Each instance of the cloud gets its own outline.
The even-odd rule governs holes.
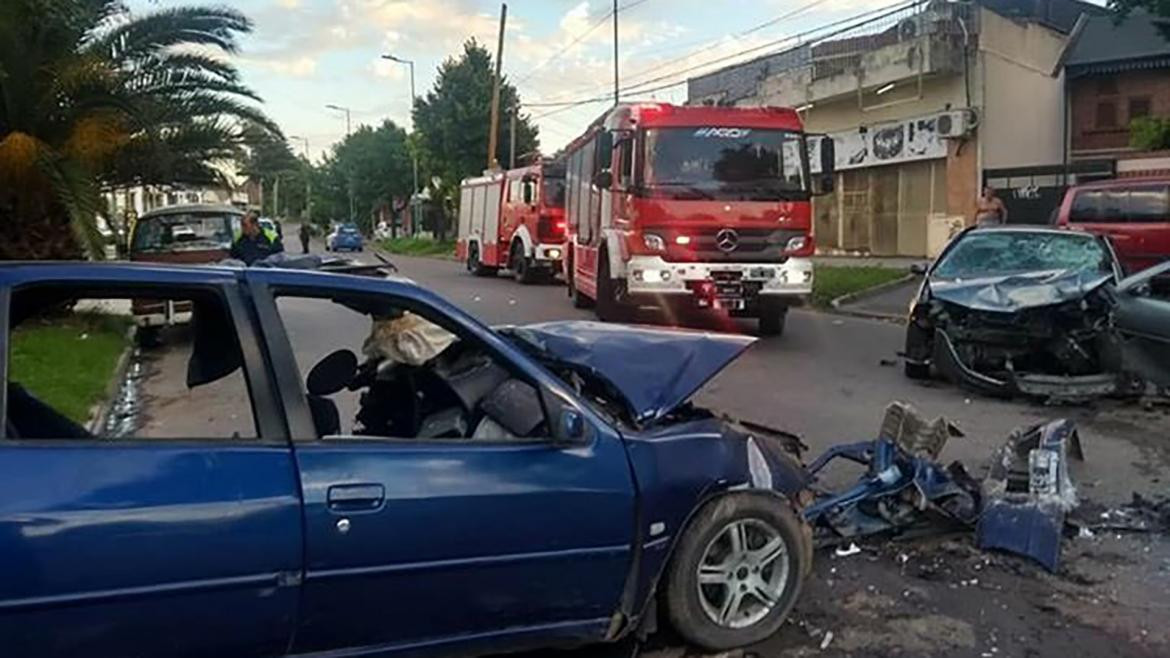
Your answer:
[[[277,74],[300,78],[312,77],[316,72],[318,67],[318,60],[314,57],[305,55],[288,59],[280,59],[268,57],[252,57],[244,56],[240,58],[241,63],[259,68]]]

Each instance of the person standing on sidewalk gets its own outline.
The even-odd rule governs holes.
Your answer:
[[[307,221],[301,223],[299,231],[299,237],[302,247],[302,254],[309,254],[309,247],[311,236],[309,226]]]
[[[996,226],[1006,224],[1008,215],[1006,207],[1003,202],[996,194],[995,190],[992,186],[988,185],[983,188],[982,193],[977,201],[975,220],[976,226]]]

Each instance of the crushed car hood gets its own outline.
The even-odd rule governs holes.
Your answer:
[[[1034,272],[973,279],[932,279],[929,284],[931,294],[934,298],[979,311],[1008,312],[1063,303],[1081,298],[1114,278],[1111,274],[1082,269]]]
[[[645,423],[661,418],[685,402],[712,377],[743,353],[755,340],[749,337],[691,331],[656,329],[608,324],[586,321],[562,321],[511,327],[506,330],[560,361],[589,371],[607,381],[623,397],[635,420]]]

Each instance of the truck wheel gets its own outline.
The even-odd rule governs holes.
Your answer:
[[[494,267],[485,266],[480,259],[478,245],[476,242],[469,246],[468,265],[468,270],[475,276],[485,277],[495,275],[498,269]]]
[[[510,252],[509,261],[509,265],[517,282],[527,285],[535,282],[536,278],[536,274],[530,266],[524,253],[523,244],[518,240],[513,243]]]
[[[758,333],[762,336],[781,336],[784,332],[788,310],[787,306],[780,304],[775,304],[765,303],[761,305],[758,321]]]
[[[616,298],[616,285],[610,277],[607,251],[603,250],[599,251],[598,262],[598,268],[596,304],[596,314],[600,320],[608,322],[621,322],[624,314],[621,303]]]
[[[780,628],[800,593],[803,575],[808,573],[812,555],[808,548],[802,523],[786,502],[765,495],[733,494],[713,500],[700,509],[684,533],[668,567],[665,589],[667,613],[675,630],[687,640],[708,650],[720,651],[752,644],[771,636]]]

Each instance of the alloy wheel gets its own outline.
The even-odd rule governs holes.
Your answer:
[[[790,573],[789,555],[784,540],[777,529],[760,519],[740,519],[729,524],[708,543],[699,564],[697,581],[701,606],[708,618],[719,626],[735,629],[750,626],[765,618],[778,603],[786,587]]]

